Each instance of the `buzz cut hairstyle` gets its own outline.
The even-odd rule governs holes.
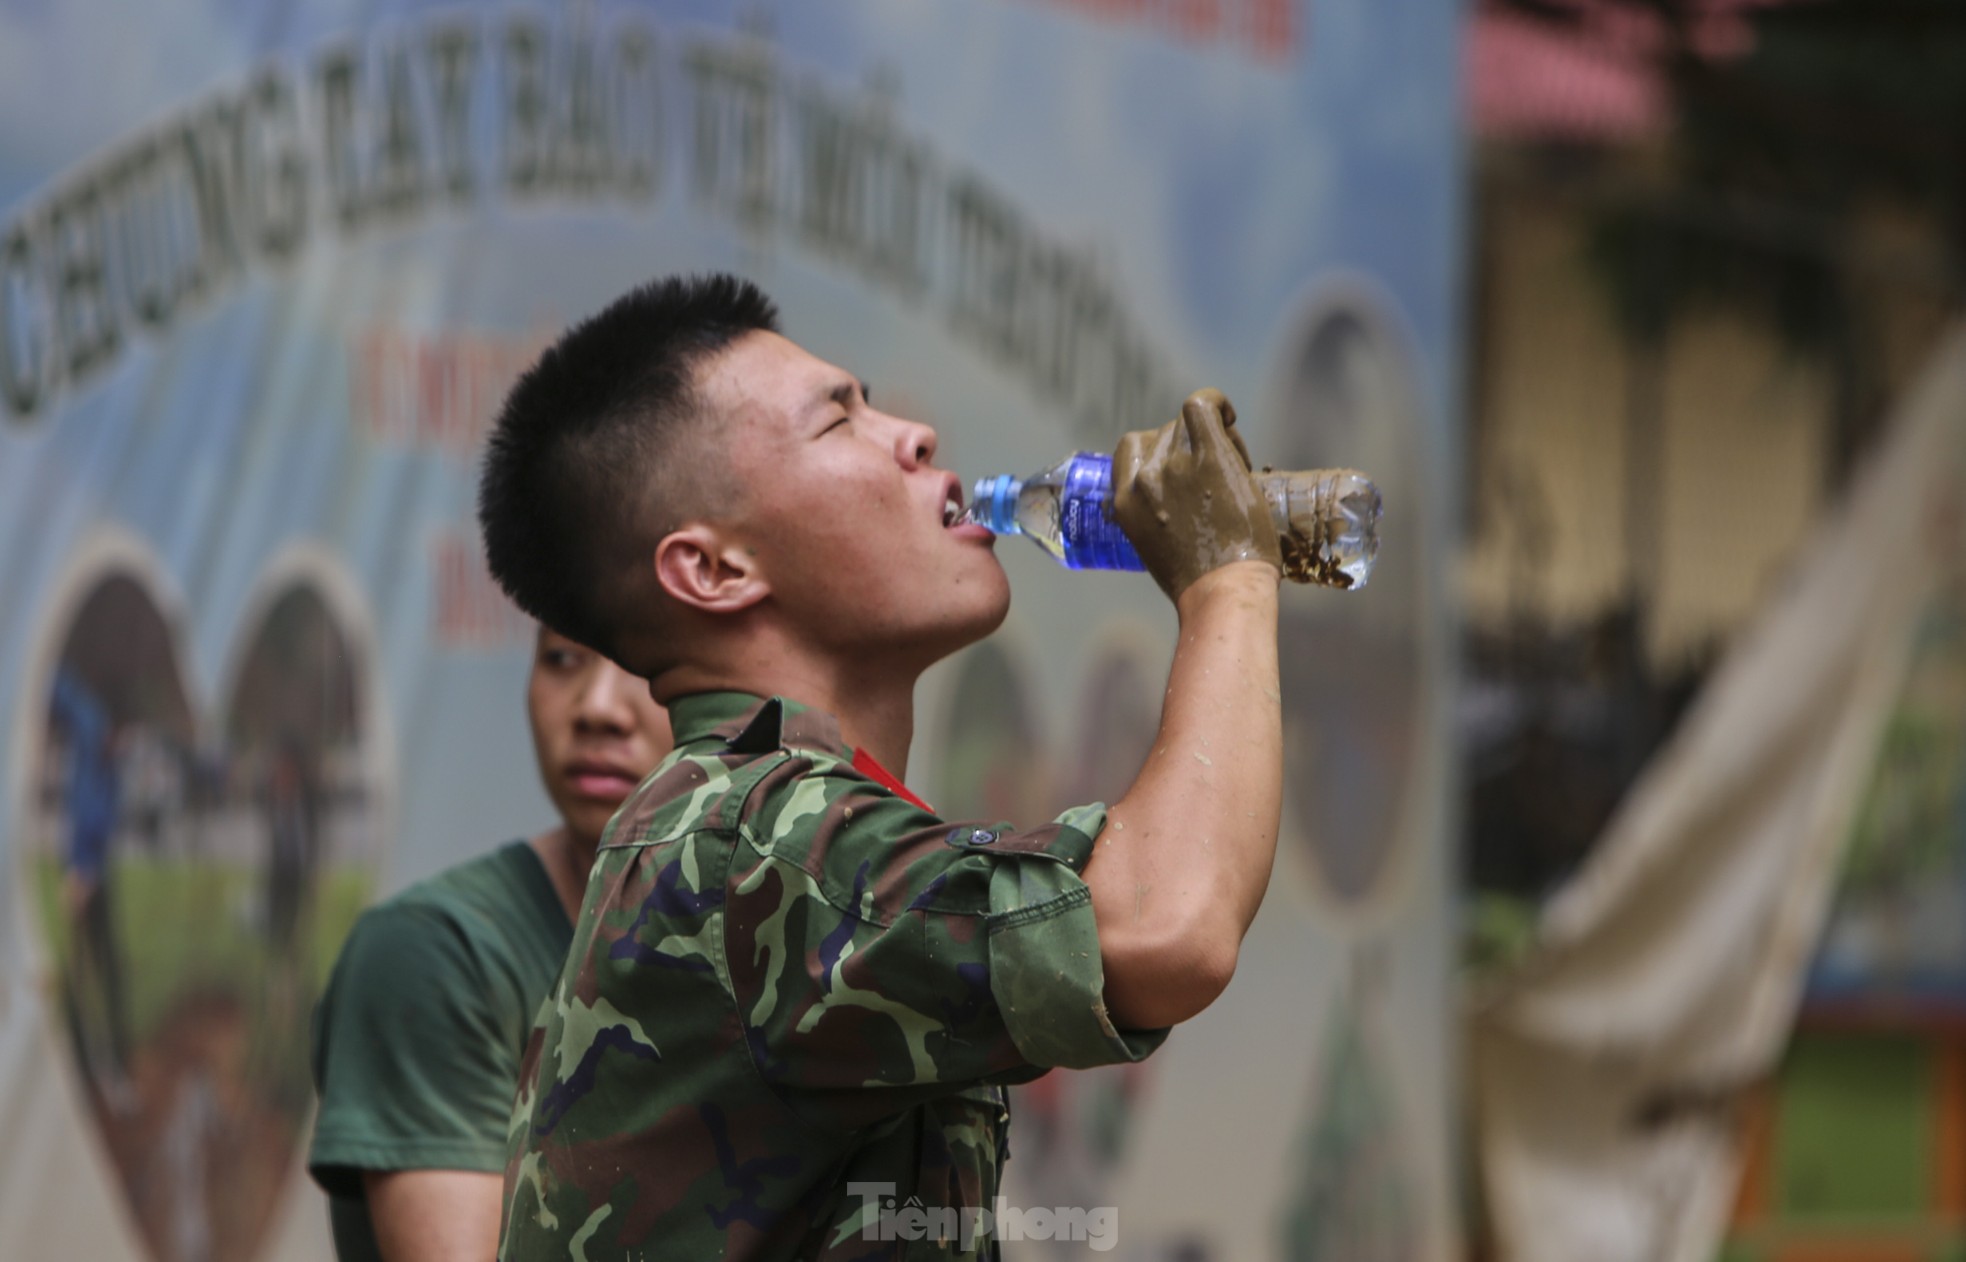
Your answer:
[[[633,592],[641,586],[630,567],[646,568],[657,538],[646,538],[661,489],[700,481],[705,471],[668,469],[679,432],[703,414],[696,373],[702,363],[748,332],[778,332],[776,304],[749,280],[720,273],[662,278],[635,288],[564,333],[512,386],[489,437],[479,488],[478,513],[489,572],[520,609],[561,634],[620,661],[624,620],[635,616]]]

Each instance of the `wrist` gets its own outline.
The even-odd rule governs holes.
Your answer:
[[[1237,561],[1213,569],[1195,579],[1175,600],[1177,611],[1182,618],[1186,618],[1206,607],[1225,601],[1241,603],[1256,599],[1259,608],[1274,609],[1282,576],[1276,567],[1265,561]]]

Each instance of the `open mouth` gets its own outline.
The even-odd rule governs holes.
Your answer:
[[[964,508],[960,481],[952,480],[946,489],[942,513],[942,525],[947,528],[957,525],[962,521]]]

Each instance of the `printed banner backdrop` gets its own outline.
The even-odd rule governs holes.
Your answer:
[[[1450,1176],[1449,621],[1442,571],[1452,525],[1459,184],[1457,3],[1353,0],[618,0],[581,4],[0,0],[0,677],[6,756],[0,783],[0,1256],[172,1262],[299,1262],[329,1257],[324,1207],[300,1167],[309,1120],[307,1017],[345,930],[364,903],[550,818],[532,775],[521,701],[531,630],[484,577],[472,516],[477,450],[497,399],[548,337],[638,280],[675,270],[742,270],[779,298],[791,336],[870,381],[882,406],[938,425],[944,462],[969,476],[1033,470],[1172,416],[1189,389],[1217,384],[1237,402],[1252,451],[1277,467],[1354,464],[1376,476],[1388,504],[1380,569],[1364,592],[1288,591],[1283,632],[1290,778],[1283,857],[1231,993],[1139,1068],[1048,1077],[1020,1094],[1009,1200],[1020,1207],[1118,1207],[1118,1256],[1143,1259],[1434,1259],[1456,1252]],[[1001,543],[1017,596],[1006,630],[925,680],[910,780],[947,809],[1028,818],[1125,790],[1155,725],[1175,622],[1144,577],[1066,574],[1026,543]],[[1087,1242],[1024,1241],[1012,1257],[1084,1252]]]

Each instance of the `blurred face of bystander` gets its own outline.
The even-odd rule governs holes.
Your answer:
[[[595,845],[616,809],[671,748],[672,740],[667,713],[650,695],[647,683],[595,652],[542,626],[539,632],[528,687],[528,712],[541,778],[549,796],[573,838],[586,848]]]

